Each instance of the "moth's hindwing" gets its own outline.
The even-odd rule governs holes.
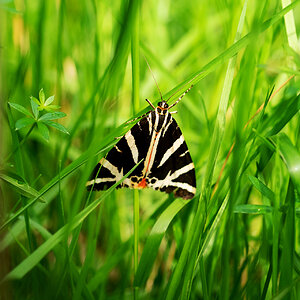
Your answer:
[[[109,188],[118,181],[140,161],[144,160],[117,188],[124,187],[143,189],[141,188],[149,187],[167,193],[174,193],[174,197],[181,197],[185,199],[192,199],[196,191],[196,182],[194,165],[182,133],[175,120],[168,111],[164,114],[160,114],[155,111],[151,111],[147,116],[143,118],[127,132],[113,148],[108,153],[106,157],[101,159],[94,170],[90,181],[87,182],[87,189],[102,190]]]

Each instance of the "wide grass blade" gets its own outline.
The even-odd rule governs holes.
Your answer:
[[[294,186],[297,190],[298,194],[300,194],[300,155],[298,150],[292,143],[287,135],[283,133],[279,133],[276,137],[271,139],[274,144],[277,144],[280,154],[286,166],[293,181]]]
[[[183,207],[189,203],[189,201],[181,199],[175,199],[168,207],[160,216],[153,227],[146,242],[136,273],[134,285],[140,287],[144,286],[150,274],[161,243],[163,237],[169,225],[173,219]]]

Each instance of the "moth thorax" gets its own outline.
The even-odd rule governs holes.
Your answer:
[[[168,105],[165,101],[161,101],[160,103],[159,101],[157,108],[156,106],[156,111],[158,114],[165,115],[167,113],[169,105],[168,107]]]
[[[166,101],[162,101],[158,103],[158,107],[160,107],[162,109],[167,109],[169,107]]]

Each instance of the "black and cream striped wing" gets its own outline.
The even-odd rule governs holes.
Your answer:
[[[143,118],[127,132],[113,148],[108,153],[106,157],[101,159],[94,170],[92,177],[87,183],[87,189],[102,190],[109,188],[118,181],[136,165],[139,161],[144,160],[117,188],[125,187],[141,189],[148,187],[167,193],[174,193],[174,197],[181,197],[185,199],[190,199],[194,196],[196,189],[195,169],[188,149],[182,133],[175,120],[170,113],[163,115],[151,111],[147,116]]]
[[[90,179],[86,185],[88,190],[104,190],[109,188],[122,178],[126,174],[140,161],[146,157],[150,142],[151,137],[149,131],[149,125],[147,116],[143,118],[128,131],[108,153],[106,157],[102,158],[95,168]],[[117,188],[126,187],[133,188],[137,188],[137,182],[135,178],[142,176],[143,162],[131,173],[130,177],[126,178]]]
[[[160,191],[169,193],[173,192],[175,197],[181,197],[185,199],[191,199],[195,195],[196,189],[196,181],[194,165],[186,143],[179,127],[174,118],[170,117],[169,121],[165,127],[161,129],[162,133],[160,137],[155,155],[155,159],[150,172],[148,175],[148,186]]]

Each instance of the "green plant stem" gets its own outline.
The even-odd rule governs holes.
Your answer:
[[[135,12],[134,17],[135,18],[132,29],[131,47],[132,69],[132,104],[134,115],[139,111],[139,51],[139,0],[133,0],[134,12]],[[134,251],[134,278],[138,267],[139,256],[138,258],[139,231],[139,195],[138,190],[134,190]],[[138,299],[138,287],[134,285],[134,299]]]
[[[4,161],[7,162],[11,157],[19,148],[20,147],[24,144],[27,139],[32,131],[36,125],[36,123],[32,124],[29,130],[26,134],[25,136],[19,144],[18,147],[14,148],[15,149],[11,152],[10,153],[5,159]]]
[[[280,175],[279,164],[279,157],[278,140],[280,139],[277,139],[277,145],[275,155],[275,169],[277,173],[276,179],[274,185],[275,194],[273,206],[274,207],[273,214],[273,231],[272,252],[272,293],[273,297],[277,292],[278,272],[278,263],[279,257],[278,259],[279,243],[279,224],[280,216],[279,209],[280,201],[278,187]]]
[[[14,159],[15,161],[17,174],[24,180],[25,180],[25,173],[23,160],[22,155],[20,149],[21,144],[19,141],[19,139],[14,126],[15,123],[12,116],[10,108],[8,108],[8,116],[11,133],[12,137],[13,145],[14,145],[16,150],[11,153],[14,155]],[[31,233],[29,216],[28,211],[28,209],[24,209],[24,213],[25,227],[27,235],[30,252],[33,250],[32,245]],[[25,208],[27,204],[27,199],[22,195],[21,194],[22,206],[24,208]],[[26,137],[29,135],[33,128],[34,124],[33,123],[32,127],[27,134]]]

